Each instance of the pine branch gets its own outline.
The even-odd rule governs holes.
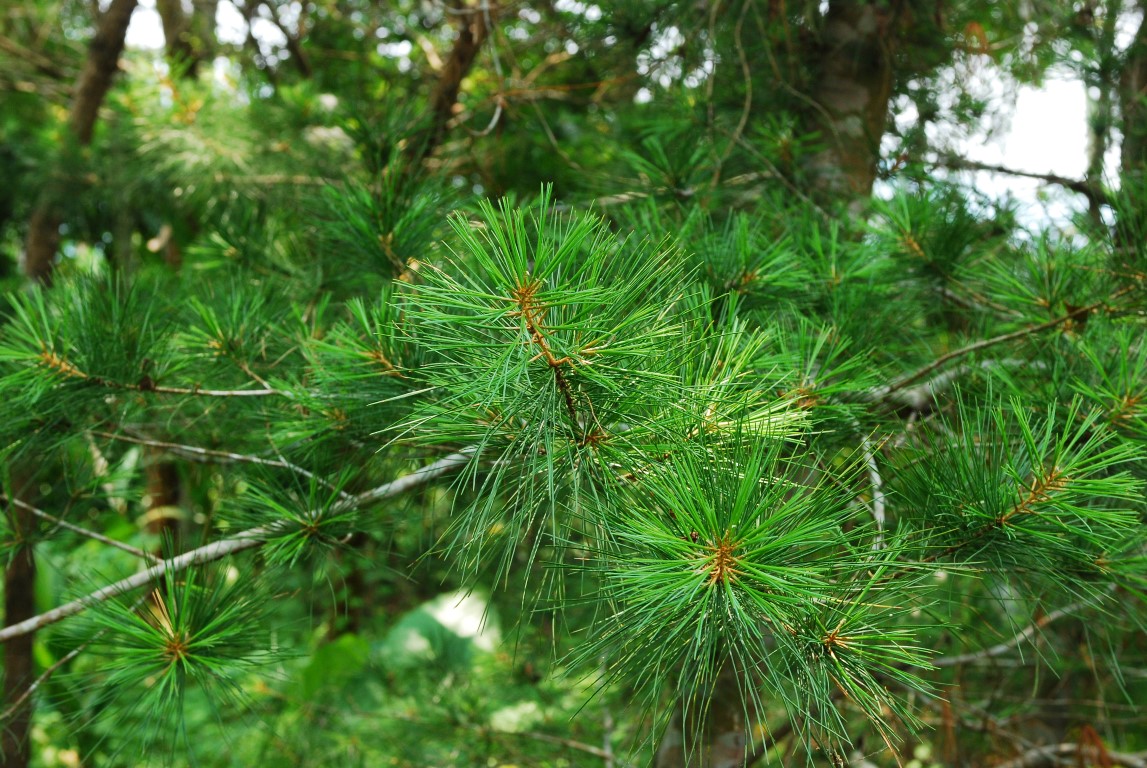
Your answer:
[[[210,543],[173,558],[161,561],[145,570],[95,591],[71,602],[18,623],[0,629],[0,644],[39,630],[44,627],[80,613],[92,606],[147,585],[160,578],[179,572],[196,565],[212,562],[245,550],[259,548],[284,527],[283,522],[249,529],[229,538]],[[447,456],[408,475],[354,496],[338,505],[340,511],[356,508],[378,500],[394,497],[464,466],[471,458],[473,451],[461,451]]]
[[[115,548],[119,549],[148,562],[154,562],[158,559],[149,553],[120,541],[112,539],[94,531],[75,525],[24,502],[18,499],[0,495],[0,504],[10,504],[26,510],[35,516],[48,521],[54,525]]]
[[[976,662],[1004,654],[1021,643],[1029,639],[1052,623],[1079,610],[1088,604],[1083,601],[1079,601],[1049,613],[1030,624],[1009,640],[973,653],[942,657],[931,660],[931,664],[936,667],[949,667]]]
[[[1093,204],[1112,205],[1112,199],[1103,189],[1087,181],[1075,179],[1054,174],[1023,171],[996,164],[986,163],[950,156],[942,156],[933,164],[953,170],[961,170],[982,171],[1038,180],[1057,185],[1076,193],[1083,195]]]
[[[167,450],[181,457],[192,461],[226,463],[246,463],[287,469],[301,476],[334,490],[335,486],[314,473],[284,459],[267,459],[259,456],[202,448],[202,447],[107,432],[92,429],[91,434],[108,439]],[[341,498],[350,499],[351,495],[341,490],[337,490]]]
[[[51,349],[44,349],[38,356],[41,364],[67,378],[77,379],[111,389],[161,394],[228,398],[237,397],[265,397],[276,396],[292,398],[293,393],[268,387],[261,389],[239,390],[226,390],[204,389],[198,386],[190,387],[173,387],[157,385],[146,373],[136,384],[126,383],[87,373]]]
[[[925,377],[953,360],[966,356],[975,352],[1030,335],[1034,335],[1086,316],[1103,308],[1112,300],[1126,294],[1131,290],[1130,286],[1120,290],[1107,299],[1076,308],[1057,318],[1011,332],[975,342],[966,346],[942,355],[916,371],[887,386],[875,389],[866,394],[865,401],[874,402],[889,399],[890,395]]]

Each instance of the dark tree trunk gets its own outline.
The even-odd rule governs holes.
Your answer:
[[[165,42],[165,53],[168,60],[176,70],[185,76],[193,79],[198,75],[199,57],[194,43],[189,20],[183,10],[182,0],[157,0],[156,7],[161,19]]]
[[[146,466],[146,474],[148,505],[147,529],[150,533],[159,534],[171,548],[171,552],[165,552],[161,549],[154,554],[161,556],[178,553],[181,549],[179,540],[180,536],[182,515],[180,507],[181,487],[178,464],[167,459],[155,451],[150,451],[150,459]]]
[[[890,32],[893,19],[888,4],[861,0],[831,0],[816,54],[809,59],[819,67],[812,97],[816,106],[808,111],[809,128],[820,135],[822,149],[809,157],[804,164],[814,194],[823,200],[854,200],[865,198],[872,192],[893,84],[892,50],[894,41]]]
[[[1121,190],[1116,202],[1117,221],[1115,239],[1117,251],[1123,255],[1124,263],[1121,267],[1136,271],[1139,267],[1129,262],[1132,255],[1141,253],[1147,226],[1147,215],[1142,202],[1147,194],[1147,107],[1147,0],[1137,4],[1145,14],[1127,54],[1120,77],[1120,96],[1121,126],[1123,135],[1121,149]]]
[[[660,743],[654,768],[741,768],[750,756],[749,733],[755,723],[746,720],[746,706],[743,702],[744,694],[733,667],[726,664],[709,694],[708,707],[687,715],[675,714]]]
[[[1144,18],[1129,49],[1121,80],[1121,106],[1123,121],[1123,139],[1121,153],[1121,169],[1125,177],[1140,181],[1147,163],[1147,80],[1147,3],[1140,3]]]
[[[97,32],[90,45],[87,59],[76,86],[69,118],[70,137],[80,146],[86,146],[91,142],[98,113],[118,68],[118,60],[123,50],[127,27],[138,0],[114,0],[98,21]],[[48,189],[41,197],[30,219],[23,266],[26,275],[40,284],[51,284],[55,256],[59,243],[60,216],[55,207],[55,190]]]
[[[10,504],[7,513],[14,544],[4,575],[4,590],[5,626],[18,623],[35,615],[35,589],[36,566],[32,546],[36,518],[25,508]],[[4,647],[4,670],[2,710],[8,710],[24,695],[35,679],[34,646],[34,632],[10,640]],[[27,768],[31,759],[30,742],[33,708],[33,699],[29,696],[0,725],[0,764],[8,768]],[[25,472],[19,464],[11,470],[9,498],[27,500],[30,489],[35,487],[34,473]]]
[[[97,32],[90,45],[87,60],[78,82],[69,120],[70,129],[80,145],[90,145],[99,110],[117,72],[119,58],[124,48],[126,32],[138,0],[113,0],[99,21]]]

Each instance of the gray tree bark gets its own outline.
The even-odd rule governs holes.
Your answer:
[[[818,48],[808,60],[820,62],[812,98],[815,106],[808,111],[808,128],[820,134],[823,149],[812,154],[804,163],[814,194],[824,200],[854,200],[869,197],[876,175],[877,163],[893,86],[892,52],[895,40],[891,29],[893,14],[886,3],[867,0],[831,0]]]

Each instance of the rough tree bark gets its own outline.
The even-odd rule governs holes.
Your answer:
[[[86,62],[76,85],[69,117],[70,140],[81,146],[88,146],[91,142],[99,110],[112,83],[124,45],[128,23],[139,0],[113,0],[98,21],[97,31],[90,45]],[[23,267],[25,274],[35,281],[46,285],[51,283],[55,257],[59,244],[59,228],[61,220],[55,204],[59,191],[50,187],[42,194],[31,216],[25,248]]]
[[[1121,153],[1121,169],[1124,176],[1138,180],[1147,164],[1147,126],[1144,122],[1147,117],[1147,2],[1140,2],[1139,7],[1144,13],[1144,18],[1128,51],[1127,59],[1122,72],[1120,94],[1123,134]]]
[[[803,165],[815,195],[825,200],[855,200],[869,197],[876,175],[877,163],[893,86],[892,52],[895,40],[890,32],[894,13],[888,3],[862,0],[831,0],[820,39],[808,61],[820,63],[812,98],[815,106],[808,111],[809,128],[821,135],[822,149],[809,156]]]
[[[32,513],[25,508],[10,504],[6,512],[14,547],[4,572],[4,605],[6,626],[17,623],[35,615],[35,590],[36,566],[32,544],[36,521]],[[35,680],[34,633],[16,639],[4,647],[4,676],[0,709],[8,710]],[[30,697],[0,724],[0,764],[8,768],[26,768],[31,760],[30,741],[33,709]],[[35,476],[23,462],[10,469],[8,499],[29,499],[36,483]]]

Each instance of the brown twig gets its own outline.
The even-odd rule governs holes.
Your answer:
[[[885,387],[874,390],[867,396],[872,400],[884,400],[890,395],[927,376],[951,361],[984,349],[1051,329],[1086,316],[1103,308],[1111,301],[1129,292],[1133,288],[1127,287],[1117,292],[1109,298],[1073,309],[1061,316],[1048,321],[979,341],[942,355],[914,372]]]
[[[562,395],[571,421],[571,426],[576,430],[579,420],[571,385],[562,370],[563,366],[572,365],[572,358],[565,356],[556,359],[545,336],[543,322],[546,309],[535,302],[535,297],[541,285],[537,280],[515,288],[514,299],[520,308],[513,313],[522,318],[532,341],[540,350],[539,354],[546,362],[553,372],[556,384]]]
[[[1056,174],[1022,171],[995,164],[981,162],[950,156],[941,156],[933,165],[954,170],[966,170],[990,172],[1037,180],[1063,187],[1073,192],[1084,195],[1093,204],[1111,205],[1112,201],[1110,197],[1105,191],[1086,181],[1060,176]]]

